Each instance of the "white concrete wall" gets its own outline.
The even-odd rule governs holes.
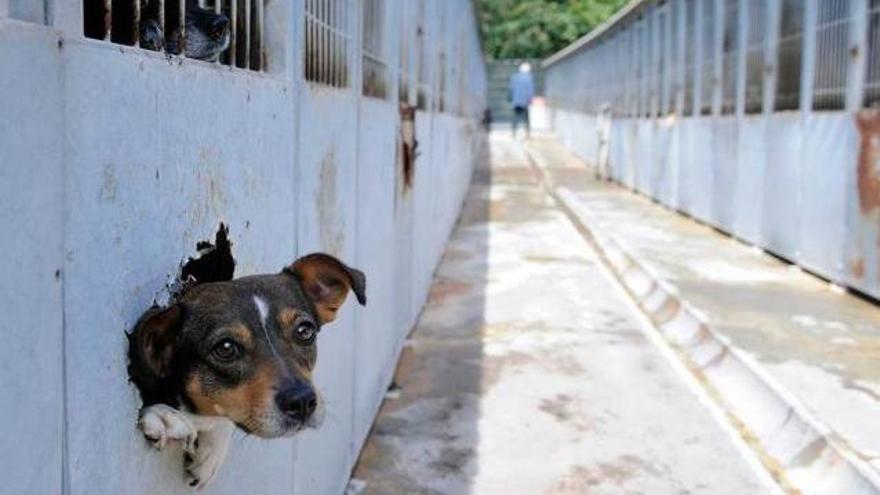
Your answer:
[[[402,190],[397,150],[399,118],[395,81],[386,100],[360,97],[358,35],[352,36],[352,88],[332,89],[304,82],[300,76],[302,2],[278,0],[270,24],[270,72],[254,73],[82,39],[75,24],[47,26],[0,18],[0,221],[3,247],[0,320],[8,341],[0,349],[0,451],[3,494],[169,494],[190,492],[183,482],[180,451],[152,452],[135,426],[140,400],[127,379],[125,333],[156,297],[160,297],[182,258],[193,254],[196,241],[212,237],[220,221],[230,224],[238,275],[276,271],[300,255],[317,250],[331,252],[365,271],[368,280],[369,306],[346,305],[338,321],[321,334],[316,379],[330,406],[324,427],[291,440],[267,441],[236,435],[225,469],[206,493],[341,493],[394,369],[398,352],[424,301],[432,273],[456,217],[484,136],[475,123],[482,107],[458,114],[418,113],[419,154],[413,190]],[[452,27],[468,26],[468,57],[480,57],[470,2],[461,0]],[[481,106],[485,73],[471,74],[470,92]],[[396,36],[389,37],[390,79],[396,81]],[[359,29],[358,2],[350,2],[353,33]],[[77,2],[66,0],[59,7],[76,11]],[[387,7],[393,22],[397,1]],[[434,37],[460,35],[458,30]]]
[[[847,112],[814,113],[807,117],[792,112],[753,116],[690,118],[669,121],[625,118],[615,119],[612,124],[610,161],[611,177],[624,185],[743,240],[790,260],[837,283],[880,297],[880,250],[876,241],[880,236],[875,218],[860,209],[860,196],[868,178],[857,176],[861,139],[870,139],[858,133],[854,115]],[[567,147],[590,164],[595,164],[597,149],[595,116],[555,108],[554,130]]]

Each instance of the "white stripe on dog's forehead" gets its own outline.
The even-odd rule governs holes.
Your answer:
[[[269,315],[269,308],[268,304],[265,299],[264,299],[258,295],[254,295],[253,298],[256,307],[260,316],[261,323],[265,330],[265,326]]]
[[[260,316],[260,324],[268,346],[274,356],[278,362],[285,375],[289,375],[289,370],[274,345],[272,335],[271,337],[267,326],[267,322],[269,314],[269,306],[266,300],[255,294],[253,297],[254,302]]]

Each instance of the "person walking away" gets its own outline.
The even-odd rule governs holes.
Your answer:
[[[509,89],[508,98],[513,107],[514,113],[512,124],[513,135],[515,140],[517,128],[520,122],[524,123],[527,140],[530,136],[530,126],[528,109],[534,94],[534,83],[531,71],[530,63],[524,62],[519,65],[518,71],[511,76],[509,84]]]

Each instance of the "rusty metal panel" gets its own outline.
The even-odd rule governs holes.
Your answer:
[[[797,262],[802,265],[837,281],[841,279],[843,268],[846,216],[845,210],[846,176],[844,165],[856,161],[857,139],[851,115],[841,112],[813,113],[805,122],[801,169],[801,184],[799,256]]]
[[[754,244],[761,244],[761,237],[762,208],[764,192],[764,177],[767,161],[766,120],[763,115],[754,116],[748,115],[740,120],[739,124],[737,146],[737,167],[734,203],[735,208],[732,232],[738,237]]]
[[[763,207],[762,232],[763,247],[785,258],[792,260],[797,259],[799,231],[798,223],[800,218],[800,183],[803,137],[801,123],[799,114],[794,112],[775,113],[768,118],[767,131],[767,141],[773,144],[768,147],[767,166],[765,172]]]
[[[711,222],[718,227],[728,231],[732,231],[734,222],[736,205],[735,198],[737,179],[737,137],[738,131],[737,118],[730,116],[718,116],[711,123],[713,146],[713,158],[711,162],[712,172],[712,193]]]

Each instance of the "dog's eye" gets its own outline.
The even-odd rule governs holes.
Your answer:
[[[298,341],[302,344],[307,344],[311,343],[314,339],[317,333],[316,326],[312,322],[308,321],[303,321],[297,324],[296,331],[296,337]]]
[[[241,348],[239,344],[230,339],[223,339],[212,348],[212,355],[220,361],[231,361],[237,359],[241,354]]]

